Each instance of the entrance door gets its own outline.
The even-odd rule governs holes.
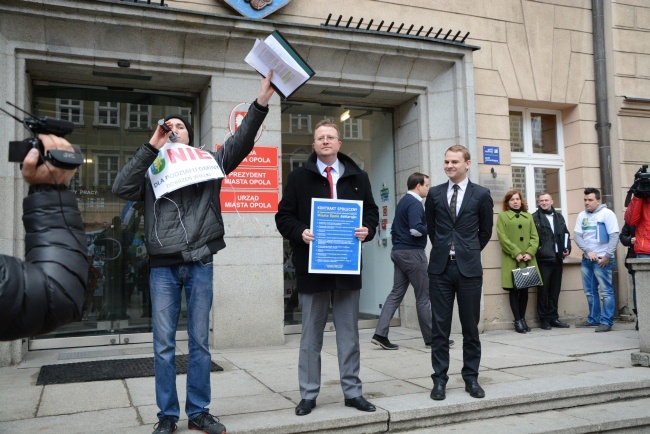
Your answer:
[[[62,327],[51,333],[32,338],[29,343],[29,349],[53,348],[152,342],[148,255],[144,243],[144,221],[142,203],[128,202],[114,196],[111,191],[115,177],[141,144],[148,142],[157,125],[157,120],[172,114],[180,114],[191,120],[194,97],[64,85],[34,85],[34,114],[67,120],[75,123],[75,131],[66,138],[72,143],[81,147],[85,159],[69,186],[77,197],[85,228],[90,268],[88,290],[81,320]],[[177,339],[187,339],[187,310],[183,301]]]
[[[343,107],[302,102],[287,102],[282,104],[282,179],[285,186],[289,174],[292,170],[303,165],[312,152],[313,134],[315,126],[324,118],[339,125],[343,153],[352,158],[369,176],[375,201],[379,207],[380,227],[374,240],[362,244],[362,277],[363,285],[360,298],[359,327],[370,328],[375,326],[384,302],[392,287],[393,267],[390,257],[391,246],[388,222],[392,222],[395,203],[394,176],[395,172],[392,121],[392,111],[378,108]],[[284,239],[284,265],[285,333],[300,333],[302,321],[289,242]],[[326,330],[332,330],[331,311]]]

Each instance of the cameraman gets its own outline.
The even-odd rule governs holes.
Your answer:
[[[625,223],[631,226],[636,226],[634,249],[637,258],[650,258],[650,191],[647,190],[650,183],[649,174],[643,173],[645,168],[642,168],[635,177],[635,182],[631,189],[635,193],[628,206],[624,216]]]
[[[86,257],[84,226],[75,196],[66,186],[77,170],[66,170],[52,166],[48,163],[37,166],[40,156],[36,149],[31,149],[23,161],[22,176],[30,186],[28,196],[23,199],[23,221],[25,229],[25,261],[0,254],[0,341],[8,341],[43,334],[72,321],[80,319],[85,296],[89,266]],[[74,151],[65,139],[52,135],[39,135],[45,150],[53,149]]]

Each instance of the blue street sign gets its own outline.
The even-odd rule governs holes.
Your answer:
[[[500,158],[499,147],[495,146],[483,146],[483,154],[484,164],[489,164],[500,165]]]

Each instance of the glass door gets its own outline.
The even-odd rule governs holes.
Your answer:
[[[37,115],[67,120],[75,124],[75,131],[65,138],[71,143],[80,146],[84,155],[84,161],[69,186],[77,197],[85,228],[90,268],[88,287],[82,318],[51,333],[32,338],[29,343],[29,349],[36,349],[152,342],[151,307],[149,293],[149,263],[144,241],[144,220],[143,203],[129,202],[115,197],[111,191],[115,177],[141,144],[148,142],[157,124],[157,120],[171,114],[180,114],[191,120],[195,98],[191,96],[159,94],[67,85],[48,84],[47,86],[35,85],[32,112]],[[187,310],[183,303],[177,338],[187,339]]]

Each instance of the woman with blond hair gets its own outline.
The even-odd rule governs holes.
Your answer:
[[[503,212],[498,215],[497,222],[497,231],[498,239],[502,249],[502,265],[501,272],[503,289],[509,291],[510,306],[513,313],[515,330],[519,333],[525,333],[531,330],[526,322],[525,316],[528,299],[528,289],[516,289],[513,284],[512,270],[532,266],[537,267],[535,257],[539,244],[539,239],[532,215],[528,211],[527,203],[519,190],[511,190],[506,193],[503,202]]]

